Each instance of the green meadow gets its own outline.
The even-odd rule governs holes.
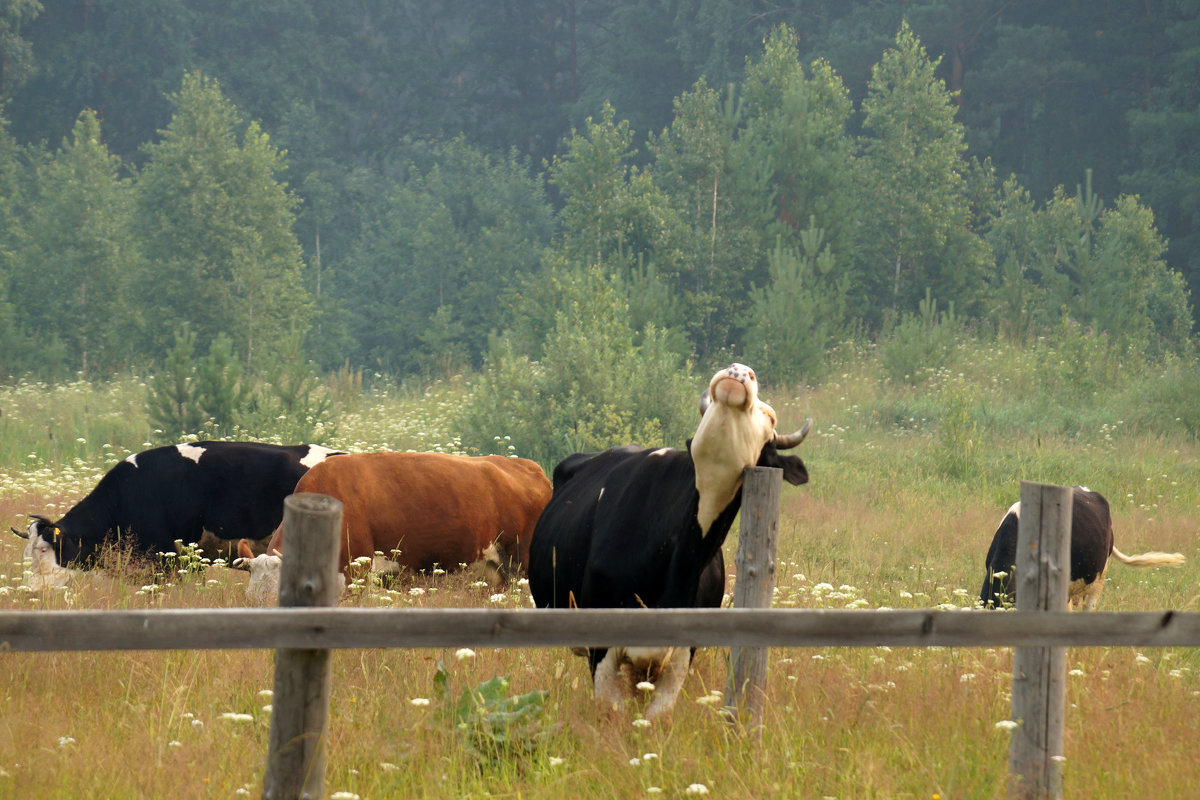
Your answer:
[[[335,652],[326,787],[334,798],[786,797],[791,798],[1004,798],[1007,776],[1012,651],[998,648],[807,648],[771,650],[765,725],[759,737],[744,737],[720,718],[727,650],[702,649],[671,719],[645,725],[636,706],[615,714],[594,705],[585,663],[564,649],[365,650]],[[1179,551],[1189,559],[1182,567],[1140,571],[1114,562],[1098,608],[1105,611],[1200,610],[1200,462],[1194,368],[1172,362],[1152,369],[1041,342],[1022,348],[966,341],[932,366],[909,370],[902,354],[848,343],[831,353],[828,377],[815,387],[766,382],[762,391],[789,430],[813,416],[814,431],[800,448],[812,483],[784,489],[774,606],[791,608],[945,608],[973,614],[991,534],[1025,480],[1086,485],[1107,495],[1114,512],[1116,543],[1124,552]],[[0,653],[0,798],[197,798],[261,796],[269,728],[274,655],[269,651]],[[1193,798],[1200,783],[1200,653],[1190,649],[1071,648],[1063,787],[1068,797]],[[24,529],[28,513],[60,514],[84,495],[116,460],[152,445],[144,379],[120,375],[107,382],[17,383],[0,388],[0,524]],[[33,593],[24,586],[21,539],[7,534],[0,545],[0,610],[202,608],[245,605],[245,572],[179,559],[160,565],[112,552],[105,569],[79,576],[65,589]],[[353,450],[463,450],[454,422],[472,381],[468,375],[419,387],[376,380],[350,393],[331,383],[333,433],[321,443]],[[401,608],[531,606],[522,581],[496,592],[462,572],[406,575],[394,584],[358,583],[342,604]],[[521,453],[521,444],[495,419],[496,451]],[[462,693],[487,683],[494,705],[461,705]],[[697,393],[711,370],[693,375]],[[731,566],[737,535],[725,544]]]

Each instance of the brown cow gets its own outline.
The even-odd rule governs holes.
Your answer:
[[[461,564],[472,564],[493,547],[502,576],[518,565],[524,570],[528,562],[531,533],[540,513],[551,496],[551,484],[534,461],[500,456],[471,457],[438,453],[362,453],[330,459],[309,470],[297,483],[294,492],[324,494],[342,501],[343,507],[339,568],[343,573],[359,558],[374,560],[376,552],[403,568],[414,570],[455,569]],[[268,601],[278,596],[278,579],[284,532],[282,523],[273,535],[266,554],[251,558],[252,553],[242,552],[252,577],[247,592],[257,601]]]

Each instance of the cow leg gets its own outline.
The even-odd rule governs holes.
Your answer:
[[[625,697],[624,686],[628,681],[626,676],[622,673],[621,666],[623,660],[620,648],[609,648],[602,660],[596,666],[593,679],[594,683],[594,695],[597,701],[610,705],[613,709],[617,709],[624,703]]]
[[[1107,568],[1107,562],[1104,568],[1097,577],[1095,581],[1087,587],[1084,596],[1086,610],[1091,611],[1095,610],[1106,578]]]
[[[655,688],[654,697],[645,714],[646,719],[652,720],[671,711],[680,693],[690,665],[691,655],[690,648],[677,647],[668,651],[661,668]]]

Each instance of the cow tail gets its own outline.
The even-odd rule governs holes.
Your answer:
[[[1126,555],[1114,546],[1112,552],[1122,563],[1132,567],[1140,567],[1177,566],[1185,562],[1185,557],[1179,553],[1169,553],[1153,551],[1135,555]]]

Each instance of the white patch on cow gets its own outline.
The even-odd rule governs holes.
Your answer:
[[[672,448],[664,447],[653,451],[648,455],[652,457],[655,456],[662,456],[668,454],[672,452]]]
[[[1006,517],[1009,513],[1015,517],[1019,518],[1020,505],[1020,501],[1016,501],[1008,510],[1005,515]]]
[[[615,708],[619,707],[625,699],[626,695],[622,689],[622,685],[620,648],[610,648],[596,667],[593,680],[594,686],[594,695],[597,701],[608,704]]]
[[[325,460],[328,456],[342,452],[318,445],[309,445],[308,447],[308,453],[299,463],[307,468],[311,468]]]
[[[645,718],[651,720],[670,712],[676,703],[690,665],[690,650],[686,648],[656,647],[615,647],[609,649],[596,668],[594,679],[594,695],[597,700],[617,708],[635,694],[636,684],[648,676],[654,687],[653,698],[645,712]]]
[[[176,448],[180,455],[193,461],[198,464],[201,456],[205,453],[205,448],[189,444],[177,444]]]
[[[137,466],[137,453],[127,456],[124,460],[132,465],[136,468]]]
[[[77,571],[59,565],[52,545],[37,534],[37,523],[35,522],[29,527],[29,536],[22,560],[27,564],[29,588],[36,591],[66,586]]]

